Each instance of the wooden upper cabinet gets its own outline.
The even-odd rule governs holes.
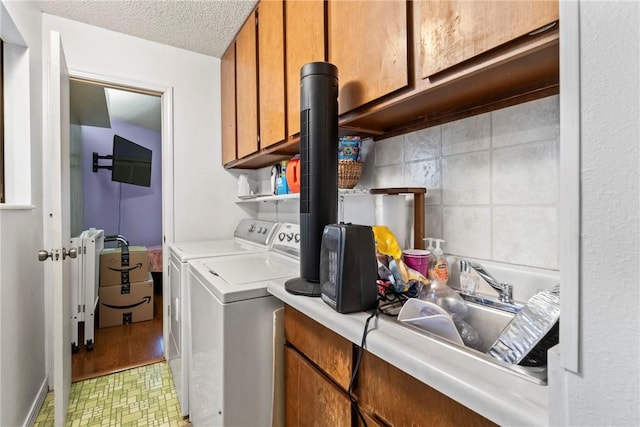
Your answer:
[[[258,148],[258,140],[257,65],[256,36],[256,26],[255,13],[252,13],[241,29],[236,40],[236,89],[237,123],[237,157],[240,158],[256,152]]]
[[[407,2],[394,0],[384,1],[369,1],[361,0],[347,1],[335,0],[328,3],[328,60],[338,67],[339,83],[339,112],[342,114],[404,87],[409,84],[408,48]]]
[[[287,93],[287,113],[288,135],[292,136],[300,133],[300,70],[305,63],[320,61],[325,61],[325,34],[324,1],[320,0],[298,1],[285,1],[286,45],[286,71]]]
[[[237,159],[236,146],[236,114],[235,71],[235,43],[233,43],[221,59],[221,112],[222,134],[222,165],[226,164]]]
[[[260,1],[258,8],[258,49],[259,91],[259,116],[260,148],[263,149],[282,141],[286,138],[285,121],[285,93],[284,50],[284,16],[282,0]]]
[[[419,33],[421,77],[425,78],[458,64],[464,61],[558,20],[558,1],[480,1],[458,0],[432,0],[414,2],[416,15],[420,21]]]

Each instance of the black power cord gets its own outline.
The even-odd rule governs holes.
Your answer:
[[[352,407],[356,412],[365,427],[368,427],[367,423],[358,406],[355,398],[352,393],[352,389],[357,376],[358,371],[361,363],[362,358],[366,345],[366,339],[369,329],[368,329],[370,320],[378,315],[378,309],[375,309],[366,320],[360,347],[358,355],[351,379],[349,383],[348,390],[348,396],[351,402]]]
[[[119,188],[118,215],[118,219],[117,232],[116,234],[120,235],[121,233],[121,214],[122,194],[122,183],[119,183]]]

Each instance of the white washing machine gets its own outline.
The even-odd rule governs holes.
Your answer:
[[[189,303],[187,282],[188,278],[188,261],[194,259],[208,257],[224,256],[267,251],[279,224],[274,222],[243,219],[236,227],[233,239],[226,239],[206,241],[179,242],[169,245],[169,264],[170,296],[165,303],[168,307],[169,324],[168,355],[168,361],[179,401],[182,416],[187,416],[189,412],[189,389],[188,382],[189,378],[190,326]]]
[[[283,224],[276,234],[269,252],[195,260],[189,262],[189,277],[191,304],[191,338],[192,352],[190,377],[190,421],[195,426],[271,426],[273,392],[273,312],[282,307],[282,303],[267,292],[266,287],[269,280],[290,278],[299,276],[299,226],[294,224]]]

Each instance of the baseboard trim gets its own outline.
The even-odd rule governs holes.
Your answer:
[[[34,425],[37,418],[44,402],[47,394],[49,390],[47,377],[45,378],[35,399],[29,411],[29,413],[22,427],[30,427]]]

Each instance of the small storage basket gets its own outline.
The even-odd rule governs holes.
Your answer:
[[[338,163],[338,187],[341,189],[351,189],[355,187],[359,180],[362,172],[363,167],[363,163],[351,160],[340,160]]]

